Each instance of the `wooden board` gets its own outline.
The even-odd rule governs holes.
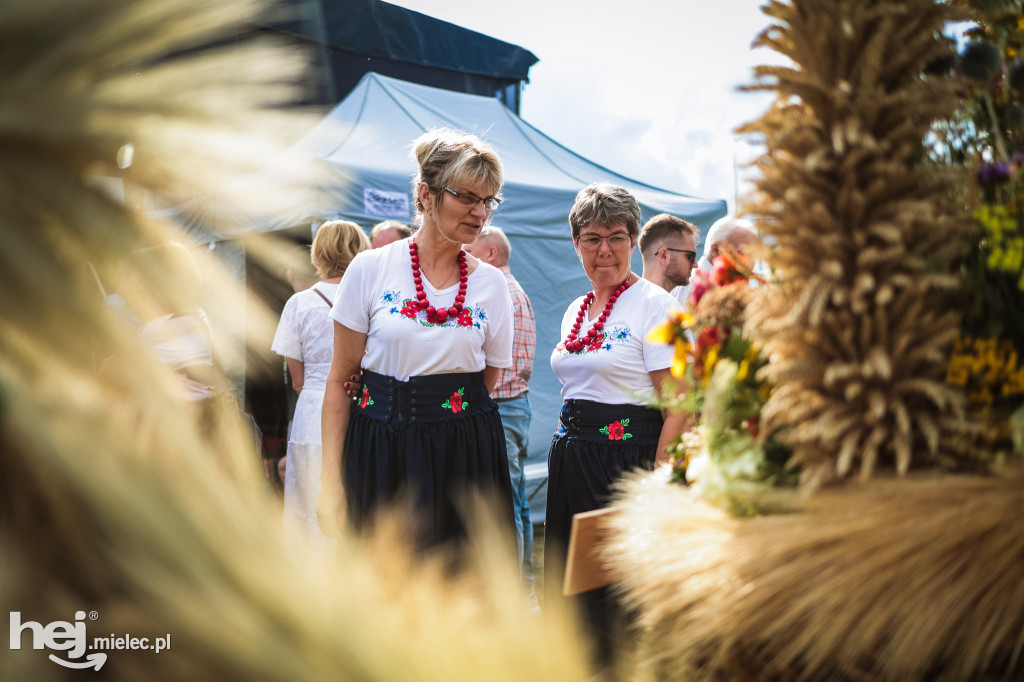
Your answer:
[[[573,595],[610,584],[612,580],[602,564],[598,553],[609,532],[604,522],[612,512],[609,507],[578,514],[573,515],[566,569],[563,585],[563,595]]]

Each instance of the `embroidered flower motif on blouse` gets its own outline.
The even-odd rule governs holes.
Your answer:
[[[583,336],[581,339],[585,344],[582,350],[578,353],[572,353],[575,355],[583,355],[601,350],[611,350],[614,344],[620,344],[628,342],[633,336],[629,327],[624,327],[618,326],[598,333],[595,337]],[[569,351],[565,349],[564,341],[560,341],[556,348],[557,351],[562,354],[569,354]]]
[[[481,324],[477,318],[482,321],[486,317],[483,309],[475,309],[464,306],[457,317],[448,317],[445,323],[429,322],[425,311],[420,309],[417,301],[413,299],[407,299],[402,302],[402,308],[393,307],[388,310],[392,314],[398,314],[418,322],[423,326],[430,327],[471,327],[481,329]]]
[[[401,297],[400,292],[393,290],[385,290],[380,298],[383,303],[395,303],[399,301]]]
[[[464,387],[462,387],[442,404],[442,407],[449,409],[456,414],[462,411],[468,407],[468,402],[463,402]]]
[[[616,327],[609,331],[609,335],[610,339],[620,343],[628,341],[632,335],[629,327]]]
[[[623,419],[618,421],[613,422],[599,430],[600,433],[607,435],[609,440],[625,440],[633,437],[632,434],[626,432],[625,428],[629,423],[629,419]]]

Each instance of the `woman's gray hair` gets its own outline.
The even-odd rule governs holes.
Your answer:
[[[641,221],[641,210],[635,197],[626,189],[606,182],[590,184],[578,193],[569,215],[571,234],[574,241],[578,238],[583,227],[593,223],[609,227],[618,223],[624,223],[631,238],[635,239],[638,234]]]

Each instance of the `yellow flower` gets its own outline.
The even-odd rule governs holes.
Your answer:
[[[718,360],[719,354],[719,345],[714,345],[708,349],[705,359],[704,368],[704,376],[703,383],[706,385]]]
[[[653,343],[662,344],[668,344],[672,343],[676,335],[675,325],[673,325],[671,321],[667,321],[653,328],[647,335],[647,340]]]
[[[739,383],[745,381],[748,375],[750,367],[750,362],[748,359],[744,358],[741,362],[737,372],[736,378]]]
[[[696,321],[694,317],[690,314],[677,309],[672,309],[669,313],[668,319],[663,323],[651,329],[646,338],[652,343],[669,344],[680,338],[685,338],[684,331],[694,325]]]
[[[684,339],[675,339],[675,350],[673,360],[671,367],[671,375],[678,379],[683,377],[691,347]]]

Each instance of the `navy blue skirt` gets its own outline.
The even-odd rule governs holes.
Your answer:
[[[497,406],[486,390],[482,372],[417,376],[405,382],[370,371],[363,371],[364,391],[351,408],[344,452],[342,477],[350,522],[358,529],[365,529],[379,511],[398,505],[406,505],[415,526],[411,529],[416,547],[423,550],[451,540],[458,542],[466,537],[463,515],[474,493],[496,506],[496,516],[511,526],[513,518],[511,485],[503,430]]]
[[[573,515],[603,507],[610,501],[614,484],[624,472],[640,469],[653,470],[663,423],[660,410],[627,404],[604,404],[586,400],[566,400],[562,408],[559,429],[553,437],[548,456],[549,470],[544,550],[546,599],[560,600]],[[622,609],[613,590],[605,586],[582,594],[572,601],[580,611],[583,623],[591,641],[593,661],[600,668],[611,666],[622,647],[629,649],[627,631],[631,616]]]
[[[552,572],[545,571],[545,583],[552,579],[551,587],[561,589],[573,514],[602,508],[610,501],[613,485],[624,472],[639,468],[653,470],[663,421],[660,410],[634,405],[613,405],[584,400],[566,400],[561,410],[560,425],[551,442],[548,458],[549,472],[545,532],[545,566],[552,568]]]

